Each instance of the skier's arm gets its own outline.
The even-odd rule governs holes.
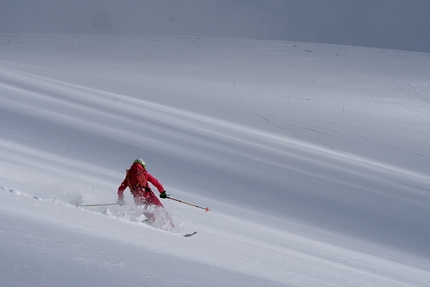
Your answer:
[[[124,180],[118,188],[118,198],[120,199],[124,199],[124,190],[128,187],[127,178],[124,179]]]
[[[147,172],[146,171],[146,175],[147,181],[148,181],[157,188],[160,193],[162,193],[164,191],[164,187],[162,185],[157,179]]]

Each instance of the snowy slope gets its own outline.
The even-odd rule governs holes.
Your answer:
[[[430,281],[430,182],[429,178],[430,54],[353,47],[270,41],[184,37],[41,34],[0,35],[0,209],[1,217],[0,286],[118,286],[293,286],[427,286]],[[159,179],[172,196],[212,209],[208,212],[172,201],[162,201],[178,226],[174,233],[155,229],[134,221],[132,198],[127,193],[125,207],[76,207],[77,203],[110,203],[116,201],[116,190],[132,160],[137,157],[144,158],[151,173]],[[179,235],[198,230],[197,235],[186,239]]]

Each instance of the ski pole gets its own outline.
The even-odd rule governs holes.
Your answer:
[[[210,211],[209,207],[203,208],[205,207],[201,207],[197,205],[187,202],[174,198],[167,196],[166,198],[182,203],[187,204],[191,206],[192,206],[202,209],[206,210],[206,212]]]
[[[98,206],[105,206],[118,205],[118,203],[108,203],[104,204],[90,204],[82,205],[78,205],[76,206],[83,207],[81,206],[85,207]]]

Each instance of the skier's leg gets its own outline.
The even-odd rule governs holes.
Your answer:
[[[175,226],[172,219],[168,213],[165,209],[161,202],[155,194],[151,192],[151,196],[149,197],[148,198],[148,202],[150,202],[153,206],[154,204],[154,208],[157,212],[157,216],[161,218],[163,222],[163,226],[169,229],[173,229],[176,227]]]
[[[135,204],[141,207],[142,213],[142,214],[147,218],[143,221],[151,224],[156,220],[156,217],[153,211],[153,207],[149,200],[143,196],[134,196],[134,198]]]

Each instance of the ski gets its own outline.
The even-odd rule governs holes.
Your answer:
[[[187,234],[181,235],[184,237],[190,237],[198,233],[197,232],[196,230],[195,232]]]
[[[155,229],[160,230],[161,230],[169,232],[168,230],[162,229],[157,228],[151,225],[151,223],[148,219],[144,219],[143,221],[142,219],[142,223],[144,223],[149,226]],[[198,233],[197,232],[196,230],[195,232],[184,234],[177,234],[183,237],[190,237]]]

